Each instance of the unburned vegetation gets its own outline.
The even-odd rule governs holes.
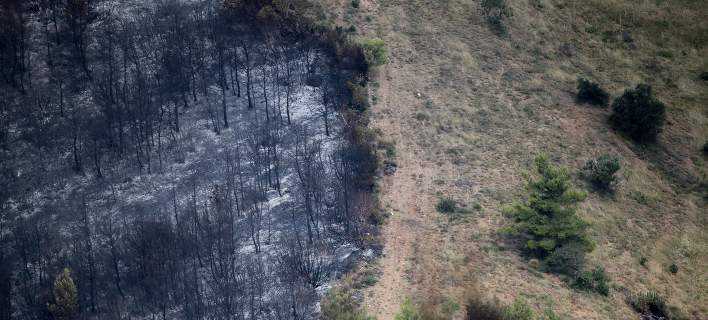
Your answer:
[[[379,85],[371,90],[380,98],[372,108],[372,124],[397,142],[395,174],[383,178],[381,204],[391,215],[382,229],[385,253],[378,265],[382,273],[376,284],[364,290],[364,300],[370,314],[389,320],[414,305],[418,311],[441,310],[446,300],[464,306],[466,287],[482,286],[482,301],[499,300],[502,309],[521,297],[538,318],[549,308],[561,319],[633,319],[642,317],[628,302],[628,295],[657,291],[667,304],[693,320],[705,317],[706,259],[705,208],[705,157],[702,150],[706,140],[706,82],[700,78],[705,69],[707,14],[700,1],[627,1],[595,0],[582,2],[546,0],[520,1],[381,1],[361,1],[358,11],[344,9],[331,12],[332,19],[342,26],[356,25],[357,32],[366,37],[382,39],[387,45],[390,63],[379,70]],[[554,265],[567,266],[574,277],[550,270],[548,257],[530,254],[525,248],[529,239],[541,242],[523,231],[514,237],[498,231],[517,224],[514,215],[504,215],[503,208],[514,201],[531,208],[527,178],[540,179],[533,162],[536,154],[547,153],[550,165],[568,168],[566,181],[570,188],[587,194],[584,200],[573,204],[575,216],[585,227],[570,230],[581,230],[593,249],[582,243],[554,247]],[[651,100],[664,105],[664,121],[649,121],[646,127],[639,117],[627,117],[615,128],[613,102],[627,106],[624,91],[634,92],[641,83],[651,86]],[[452,198],[458,205],[479,203],[484,210],[448,224],[449,205],[440,207],[441,199]],[[661,119],[659,107],[628,109],[653,119]],[[589,80],[579,100],[578,77]],[[648,137],[628,133],[637,127],[647,128]],[[498,3],[506,6],[511,14],[501,16]],[[452,317],[465,317],[462,306]],[[343,1],[321,1],[335,7]],[[501,20],[505,33],[493,27]],[[590,105],[585,98],[598,102],[598,108]]]

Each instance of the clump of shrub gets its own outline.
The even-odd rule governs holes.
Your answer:
[[[628,301],[631,307],[645,318],[652,319],[671,319],[669,309],[663,297],[662,297],[657,293],[653,291],[646,292],[630,296]]]
[[[358,83],[350,81],[346,81],[346,85],[349,90],[351,94],[351,99],[350,103],[353,109],[360,111],[364,111],[370,107],[368,92],[367,87]]]
[[[512,11],[508,6],[505,0],[481,0],[481,6],[482,10],[490,26],[497,34],[501,35],[505,35],[507,32],[506,26],[504,23],[504,19],[512,16]]]
[[[447,197],[442,197],[444,198],[440,198],[436,206],[437,211],[441,213],[447,213],[445,214],[453,213],[458,209],[456,201],[454,199]]]
[[[360,0],[352,0],[351,2],[351,6],[356,9],[358,9],[360,6]]]
[[[605,154],[595,159],[588,160],[585,165],[582,171],[582,175],[586,179],[597,189],[603,191],[611,191],[617,180],[615,175],[619,170],[621,166],[618,157]]]
[[[537,315],[529,305],[522,299],[517,297],[511,305],[504,306],[497,300],[489,300],[481,299],[477,294],[467,300],[466,319],[471,320],[558,320],[561,318],[548,308],[542,315]]]
[[[669,265],[668,269],[670,273],[674,274],[678,273],[679,269],[679,268],[675,263],[671,263],[673,264]]]
[[[609,284],[608,286],[609,279],[605,272],[604,268],[600,267],[596,267],[596,268],[590,271],[585,271],[580,273],[578,277],[576,277],[572,285],[577,288],[582,290],[593,291],[605,296],[609,295]]]
[[[347,286],[342,287],[332,288],[325,297],[323,297],[321,304],[321,319],[326,320],[373,320],[374,318],[367,315],[365,311],[360,307],[358,302],[354,299],[351,288]]]
[[[369,66],[380,66],[388,63],[388,56],[386,47],[385,42],[381,39],[376,38],[372,39],[368,39],[362,40],[360,44],[363,50],[364,55],[366,61]]]
[[[640,84],[634,89],[629,89],[625,91],[623,95],[615,99],[612,105],[612,113],[609,119],[611,125],[614,129],[624,133],[636,142],[643,143],[655,141],[663,126],[665,119],[665,105],[653,97],[650,85]]]
[[[583,78],[579,78],[577,87],[578,91],[577,96],[577,101],[582,103],[586,103],[599,106],[607,106],[609,102],[609,94],[596,83]]]
[[[423,320],[420,310],[414,306],[410,298],[407,298],[404,302],[399,313],[396,313],[395,320]]]

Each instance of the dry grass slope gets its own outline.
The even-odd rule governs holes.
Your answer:
[[[708,234],[706,226],[706,158],[700,151],[708,136],[708,83],[698,76],[708,69],[708,12],[702,0],[600,0],[578,1],[542,0],[509,0],[514,15],[507,20],[509,36],[499,37],[490,30],[475,0],[361,0],[358,9],[345,0],[322,0],[337,23],[345,27],[354,25],[362,36],[384,38],[390,50],[390,63],[379,70],[372,93],[376,100],[372,110],[373,125],[396,143],[398,172],[382,180],[382,203],[392,214],[382,231],[386,255],[379,261],[380,281],[365,291],[366,306],[378,319],[392,319],[406,297],[431,305],[449,298],[461,303],[471,287],[481,286],[487,295],[509,302],[521,294],[538,310],[549,308],[572,319],[634,319],[638,317],[625,302],[627,293],[655,290],[693,319],[708,318]],[[623,164],[618,192],[612,197],[591,193],[578,212],[588,222],[597,247],[590,257],[590,264],[605,266],[613,282],[609,298],[576,291],[556,277],[536,271],[496,231],[510,222],[501,215],[501,207],[524,196],[523,176],[539,152],[549,153],[553,160],[578,172],[586,160],[602,153],[618,154]],[[576,104],[574,94],[578,75],[598,82],[615,97],[639,82],[653,84],[656,96],[668,106],[667,123],[656,147],[638,147],[608,128],[606,120],[609,110]],[[465,220],[451,222],[434,210],[440,195],[450,196],[468,206],[478,202],[483,208]],[[666,270],[673,262],[680,268],[676,275]],[[646,257],[646,267],[638,262]]]

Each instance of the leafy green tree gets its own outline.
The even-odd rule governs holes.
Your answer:
[[[77,288],[71,276],[71,272],[69,268],[65,268],[56,278],[54,282],[54,287],[53,291],[55,303],[47,305],[49,310],[56,320],[65,320],[76,319],[78,314],[78,293]]]
[[[588,224],[576,215],[576,205],[585,199],[586,193],[573,189],[570,184],[570,177],[567,169],[550,164],[547,156],[541,155],[535,159],[535,165],[540,179],[529,179],[528,186],[530,193],[528,201],[524,203],[516,203],[504,209],[504,213],[514,219],[514,224],[510,227],[503,229],[505,233],[520,237],[524,242],[524,249],[534,256],[544,259],[561,247],[571,244],[578,244],[587,250],[592,249],[592,242],[587,238],[586,231]]]

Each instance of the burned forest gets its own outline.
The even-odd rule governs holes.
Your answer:
[[[21,319],[308,319],[318,316],[318,301],[333,279],[345,272],[355,258],[372,254],[366,243],[376,231],[369,215],[376,205],[373,189],[377,160],[367,130],[365,92],[368,68],[363,50],[343,31],[329,29],[318,22],[321,9],[304,0],[156,0],[5,0],[0,3],[0,320]]]

